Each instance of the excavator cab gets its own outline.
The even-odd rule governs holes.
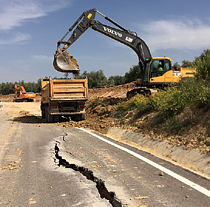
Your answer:
[[[156,59],[158,58],[153,58],[151,63],[150,72],[150,78],[162,76],[164,73],[170,70],[171,70],[171,60],[169,58],[161,59],[163,58]]]
[[[172,76],[171,72],[172,74],[171,60],[170,58],[163,56],[165,57],[155,57],[150,59],[145,62],[145,69],[143,79],[143,85],[147,86],[152,85],[156,86],[161,85],[165,83],[165,78],[168,77],[169,74],[168,73],[169,71],[171,78]]]

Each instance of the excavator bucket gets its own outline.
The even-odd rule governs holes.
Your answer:
[[[59,49],[58,51],[57,49],[55,56],[54,54],[54,59],[53,64],[55,69],[60,72],[72,73],[76,75],[79,75],[80,70],[79,67],[77,60],[72,56],[69,54],[68,50],[63,50]]]

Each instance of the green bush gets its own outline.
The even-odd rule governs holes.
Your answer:
[[[204,51],[200,56],[195,58],[195,59],[192,63],[192,67],[195,67],[197,70],[197,74],[195,75],[199,78],[207,81],[210,82],[210,50],[208,49],[206,50],[204,50]]]
[[[136,109],[142,114],[143,114],[153,109],[153,99],[152,101],[151,97],[146,97],[142,95],[136,95],[136,96],[127,101],[122,102],[119,104],[118,105],[118,114],[122,115],[121,116],[125,114],[129,111]]]
[[[154,109],[163,113],[169,116],[173,116],[179,113],[187,106],[194,103],[195,104],[205,105],[210,103],[210,90],[209,86],[205,81],[196,79],[197,78],[186,78],[188,79],[183,79],[178,86],[170,87],[156,95],[153,99],[154,103]]]
[[[186,78],[181,81],[179,85],[172,85],[164,90],[159,92],[154,96],[147,97],[140,95],[138,95],[127,101],[123,102],[118,105],[118,111],[121,115],[125,113],[134,109],[137,109],[140,114],[154,110],[154,111],[158,111],[169,117],[172,117],[180,113],[185,107],[193,104],[197,104],[201,106],[206,106],[204,105],[210,104],[210,88],[208,82],[194,78]]]

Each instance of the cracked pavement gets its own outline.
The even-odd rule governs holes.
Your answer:
[[[209,205],[209,197],[202,194],[190,187],[164,173],[131,155],[106,143],[87,133],[77,128],[70,128],[52,124],[45,123],[38,114],[34,114],[29,111],[24,111],[23,105],[9,103],[4,106],[0,112],[0,132],[0,206],[48,206],[52,207],[57,206],[103,206],[112,206],[116,207],[121,206],[137,206],[153,206],[157,207],[166,206],[188,206],[193,207]],[[108,140],[135,152],[187,178],[209,190],[210,182],[209,180],[194,173],[152,155],[148,153],[118,142],[94,131],[94,133]],[[36,106],[32,104],[32,109]]]

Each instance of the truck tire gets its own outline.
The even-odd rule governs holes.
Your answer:
[[[45,112],[43,108],[41,111],[42,119],[46,118],[45,117]]]
[[[50,115],[49,110],[49,106],[48,106],[46,107],[45,108],[45,118],[48,123],[52,123],[53,121],[53,117],[54,116]]]
[[[80,121],[85,120],[85,114],[76,114],[78,115],[71,116],[71,119],[74,121]]]
[[[81,114],[81,120],[85,120],[86,118],[85,114]]]
[[[40,107],[42,119],[45,119],[45,108],[42,101],[41,100],[41,104]]]
[[[54,116],[54,122],[59,122],[60,120],[60,116]]]

